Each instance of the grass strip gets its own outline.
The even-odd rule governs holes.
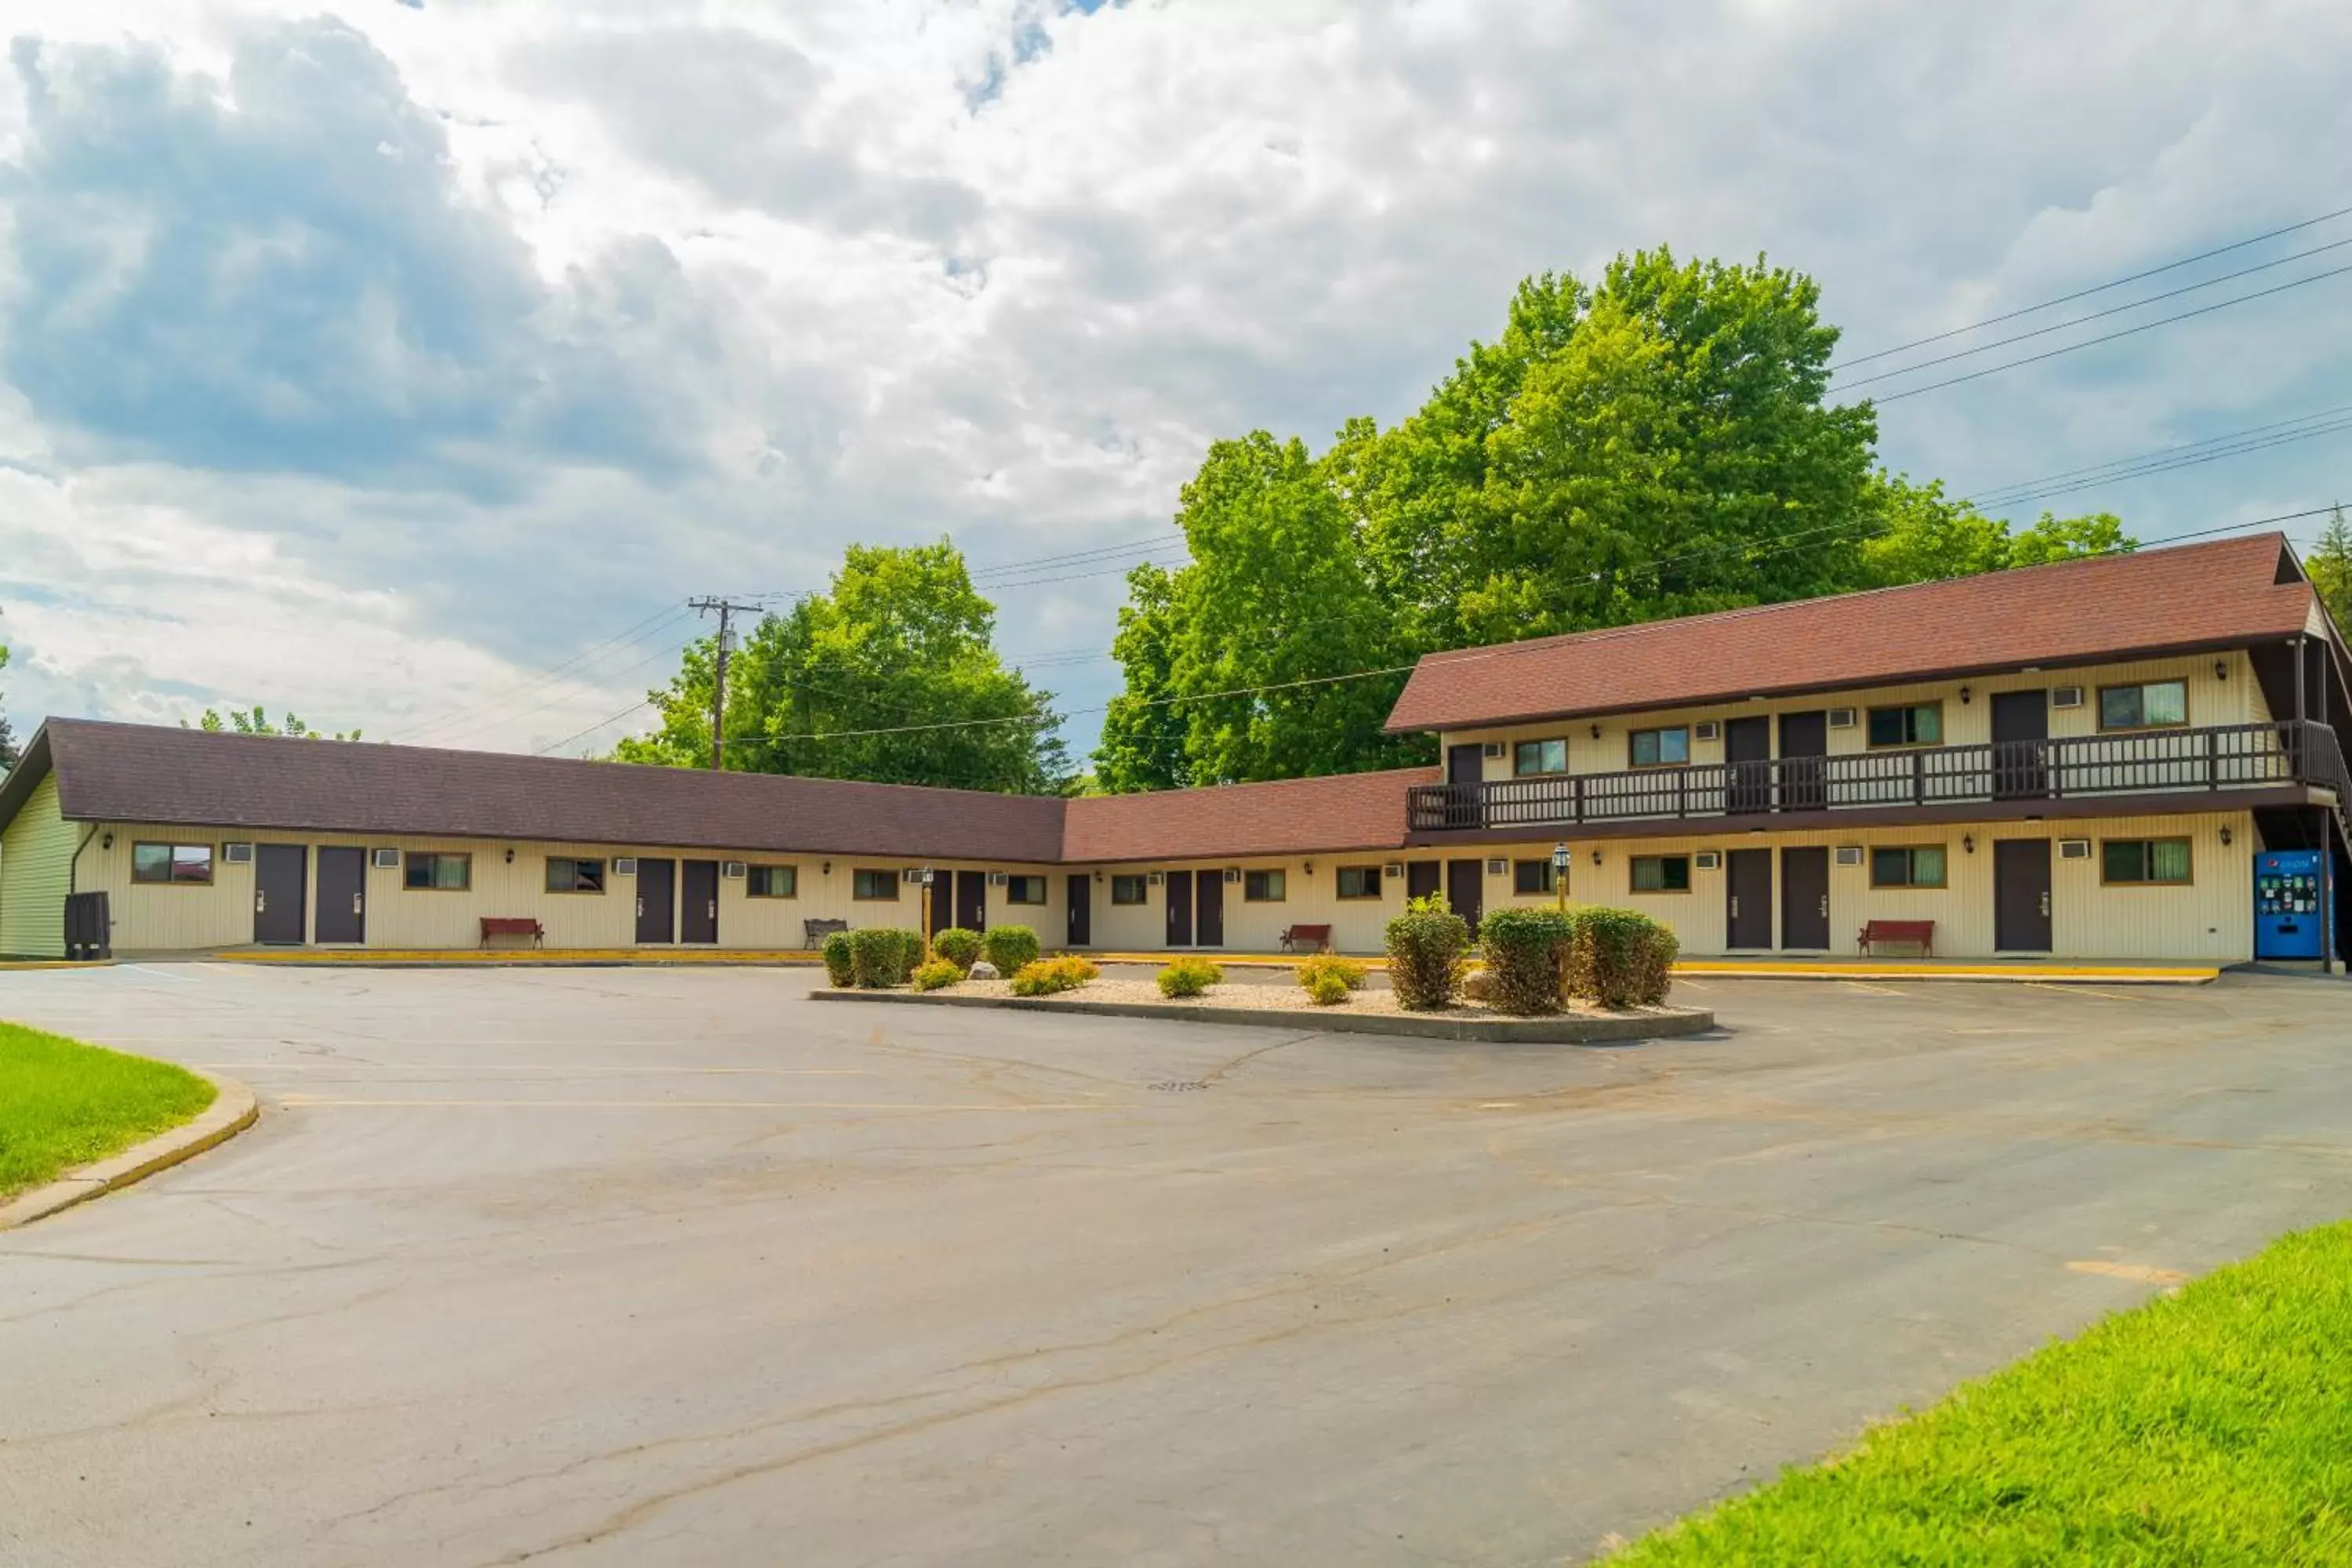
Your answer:
[[[110,1156],[196,1116],[211,1104],[216,1093],[213,1084],[178,1066],[105,1049],[16,1025],[0,1023],[0,1199],[47,1182],[68,1169]]]
[[[1958,1390],[1928,1412],[1870,1430],[1854,1449],[1645,1537],[1608,1560],[1611,1568],[1774,1563],[1964,1568],[2084,1563],[2109,1568],[2299,1568],[2352,1563],[2352,1223],[2289,1235],[2252,1258],[2224,1268]]]

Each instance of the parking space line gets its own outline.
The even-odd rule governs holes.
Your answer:
[[[335,1059],[299,1059],[207,1062],[195,1065],[222,1071],[315,1070],[346,1072],[411,1073],[441,1076],[455,1073],[531,1073],[563,1077],[606,1076],[724,1076],[785,1077],[882,1076],[877,1069],[850,1068],[649,1066],[572,1066],[467,1062],[441,1064],[386,1063]]]
[[[1073,1102],[1026,1104],[950,1104],[933,1105],[880,1102],[814,1102],[758,1100],[583,1100],[336,1098],[296,1093],[278,1097],[278,1104],[289,1109],[345,1108],[444,1109],[448,1108],[646,1110],[765,1110],[932,1112],[971,1112],[1097,1111],[1130,1108],[1124,1102]]]
[[[1845,981],[1841,983],[1848,989],[1883,995],[1900,996],[1906,994],[1905,992],[1885,986],[1872,984],[1857,981]]]

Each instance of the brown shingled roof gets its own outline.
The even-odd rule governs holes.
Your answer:
[[[42,730],[66,817],[86,821],[147,822],[251,829],[551,840],[597,844],[884,854],[897,858],[1049,862],[1058,858],[1064,803],[1060,799],[749,773],[732,773],[432,748],[224,734],[176,728],[52,719]]]
[[[1608,713],[2033,666],[2055,667],[2291,637],[2305,628],[2314,595],[2277,532],[2242,538],[2074,561],[1944,581],[1430,655],[1420,661],[1388,720],[1389,731],[1429,731]]]
[[[1407,786],[1439,782],[1438,769],[1415,768],[1137,795],[1079,798],[1069,802],[1063,858],[1073,862],[1133,862],[1166,858],[1215,858],[1398,847],[1405,841]]]

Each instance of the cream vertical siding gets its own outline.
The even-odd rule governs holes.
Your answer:
[[[683,904],[683,861],[794,866],[798,872],[798,896],[787,899],[751,898],[747,877],[719,877],[719,947],[740,950],[797,950],[803,945],[803,921],[818,918],[919,930],[924,913],[919,886],[895,880],[896,900],[855,900],[853,869],[866,866],[899,876],[910,863],[888,855],[791,854],[518,841],[513,843],[403,836],[333,836],[312,837],[145,825],[114,825],[110,849],[93,843],[83,855],[81,886],[109,889],[115,917],[115,945],[124,952],[183,951],[248,945],[254,939],[254,864],[228,865],[219,850],[225,843],[303,843],[310,852],[310,899],[316,903],[316,848],[343,845],[369,851],[365,920],[368,948],[442,950],[478,947],[482,917],[535,917],[544,925],[549,948],[603,949],[635,947],[635,879],[612,868],[620,858],[667,858],[681,864],[672,878]],[[934,869],[1042,873],[1049,879],[1044,907],[1012,906],[1006,887],[989,887],[988,919],[995,925],[1016,920],[1035,926],[1046,945],[1060,945],[1066,932],[1061,868],[940,861]],[[210,844],[215,848],[215,882],[209,887],[136,885],[131,881],[131,845],[143,842]],[[472,886],[462,890],[407,889],[401,867],[375,868],[373,850],[469,853]],[[550,857],[602,859],[608,870],[603,893],[552,893],[546,889],[546,863]]]
[[[1390,850],[1280,858],[1260,857],[1206,861],[1172,861],[1090,868],[1102,878],[1093,892],[1092,948],[1110,952],[1159,951],[1166,946],[1167,886],[1147,885],[1145,904],[1116,907],[1110,903],[1113,875],[1194,875],[1201,871],[1243,873],[1243,879],[1223,883],[1223,951],[1255,952],[1276,952],[1282,931],[1294,925],[1331,925],[1333,948],[1342,952],[1376,952],[1383,946],[1386,921],[1403,910],[1405,877],[1380,876],[1378,898],[1340,900],[1337,891],[1339,867],[1402,865],[1404,853]],[[1279,901],[1250,901],[1244,898],[1249,870],[1283,870],[1286,896]]]
[[[1630,731],[1734,719],[1845,708],[1856,709],[1855,724],[1827,731],[1830,755],[1867,752],[1866,710],[1870,708],[1941,702],[1944,745],[1975,744],[1990,742],[1992,694],[2078,685],[2084,690],[2081,706],[2050,710],[2050,734],[2054,738],[2096,735],[2099,687],[2180,679],[2188,688],[2188,723],[2195,728],[2265,721],[2271,717],[2244,652],[2232,652],[2057,670],[1977,677],[1967,679],[1880,686],[1762,700],[1662,709],[1634,715],[1453,731],[1443,736],[1445,744],[1499,742],[1505,752],[1483,760],[1484,778],[1498,783],[1513,778],[1513,745],[1520,740],[1567,739],[1570,773],[1607,773],[1630,770]],[[1722,740],[1701,741],[1693,736],[1690,761],[1695,764],[1718,764],[1725,759]]]
[[[64,911],[67,896],[72,889],[73,860],[83,829],[61,816],[55,775],[50,775],[36,785],[16,816],[0,835],[0,957],[57,958],[64,955]]]

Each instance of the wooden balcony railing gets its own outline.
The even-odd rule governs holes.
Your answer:
[[[2307,784],[2346,791],[2346,763],[2334,730],[2308,721],[2279,721],[1844,754],[1412,787],[1408,805],[1412,832],[1488,830],[1654,819],[1666,821],[1868,808],[1995,803]]]

